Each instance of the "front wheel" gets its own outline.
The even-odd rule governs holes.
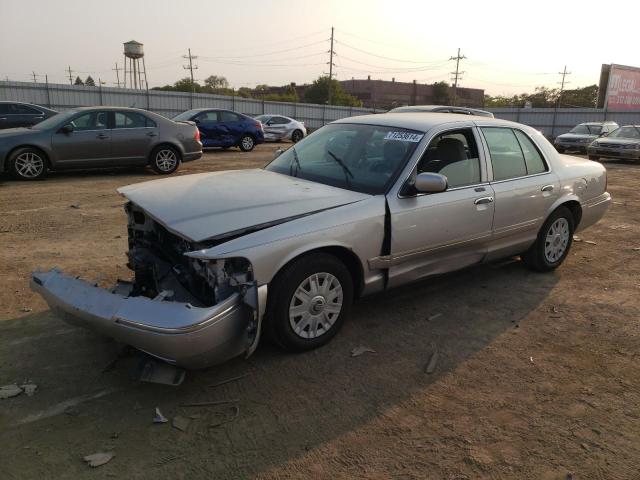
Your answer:
[[[170,174],[174,172],[178,169],[180,161],[180,154],[175,148],[168,146],[161,146],[153,151],[151,155],[150,164],[154,171],[159,174]]]
[[[47,169],[46,160],[43,153],[36,149],[32,148],[20,148],[14,152],[9,160],[9,163],[14,177],[23,180],[37,180],[42,178],[46,175]]]
[[[574,228],[575,228],[573,215],[569,209],[561,206],[553,212],[544,224],[538,234],[537,240],[532,246],[523,256],[524,263],[529,268],[536,271],[544,272],[553,270],[562,264],[568,253],[572,243]]]
[[[300,130],[295,130],[292,134],[291,140],[295,143],[299,142],[304,136],[302,131]]]
[[[241,138],[239,145],[240,149],[245,152],[248,152],[254,149],[255,143],[254,139],[250,135],[246,135]]]
[[[353,281],[350,272],[340,260],[329,254],[319,253],[303,257],[293,262],[282,271],[274,281],[269,296],[267,311],[267,330],[272,340],[287,351],[303,351],[316,348],[329,342],[338,331],[348,315],[353,298]]]

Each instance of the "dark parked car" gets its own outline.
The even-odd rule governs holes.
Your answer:
[[[29,127],[57,114],[58,112],[41,106],[22,102],[4,101],[0,101],[0,129],[4,129],[20,127]]]
[[[198,129],[190,122],[177,122],[144,110],[119,107],[86,107],[60,113],[30,128],[16,128],[0,132],[0,172],[9,171],[19,179],[32,180],[44,177],[48,169],[55,170],[97,167],[149,165],[159,174],[170,174],[177,169],[181,161],[188,161],[200,158],[203,152]]]
[[[261,122],[243,114],[228,110],[203,108],[189,110],[174,117],[174,121],[192,121],[196,123],[201,134],[202,143],[204,148],[215,147],[227,148],[237,146],[243,151],[251,151],[255,145],[264,142],[264,132]]]
[[[598,160],[601,158],[619,158],[635,160],[640,160],[640,125],[627,125],[618,128],[605,137],[598,138],[591,143],[587,149],[590,160]]]
[[[589,145],[600,136],[605,136],[619,128],[618,124],[612,121],[606,122],[589,122],[578,124],[567,133],[557,136],[554,141],[554,145],[559,153],[563,153],[569,150],[575,150],[586,154]]]
[[[424,112],[453,113],[457,114],[481,116],[493,118],[494,117],[493,113],[483,110],[466,107],[435,105],[415,105],[413,106],[404,106],[395,108],[389,111],[389,113],[393,113]]]

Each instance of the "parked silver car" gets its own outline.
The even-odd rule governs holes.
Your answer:
[[[588,148],[588,155],[590,160],[597,160],[601,158],[619,158],[636,160],[640,160],[640,125],[629,125],[618,128],[604,138],[600,138],[592,142]]]
[[[295,143],[299,141],[307,135],[307,130],[305,124],[289,117],[278,115],[265,115],[267,114],[254,117],[263,124],[264,134],[266,141],[279,141],[287,139],[292,141]]]
[[[197,369],[254,351],[263,331],[284,348],[297,351],[318,347],[331,339],[341,327],[355,298],[396,287],[422,278],[518,254],[533,270],[548,271],[557,268],[568,255],[574,232],[596,223],[604,214],[610,204],[605,168],[599,163],[559,154],[538,131],[520,124],[488,118],[457,115],[408,113],[372,115],[343,119],[327,125],[278,156],[263,169],[204,173],[126,186],[118,191],[128,199],[129,265],[135,274],[132,282],[120,282],[109,291],[56,270],[34,273],[31,285],[54,310],[70,322],[96,330],[174,364]]]
[[[586,154],[588,145],[599,137],[607,135],[614,131],[618,128],[618,124],[612,121],[605,122],[590,122],[582,123],[574,127],[567,133],[557,136],[554,141],[554,145],[559,153],[563,153],[569,150],[575,150]]]
[[[203,153],[198,130],[193,122],[176,122],[148,111],[121,107],[84,107],[57,114],[29,128],[15,128],[0,131],[0,172],[10,171],[17,179],[34,180],[44,177],[49,169],[56,170],[100,167],[150,165],[158,174],[171,174],[178,168],[180,163],[198,159]]]

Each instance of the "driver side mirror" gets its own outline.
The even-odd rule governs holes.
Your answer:
[[[74,130],[74,128],[72,124],[65,124],[60,130],[61,132],[65,134],[69,134],[73,132]]]
[[[606,137],[608,134],[608,132],[604,132],[600,133],[599,137]]]
[[[448,187],[448,182],[447,177],[438,173],[425,172],[417,174],[414,185],[415,189],[418,193],[437,193],[445,191]]]

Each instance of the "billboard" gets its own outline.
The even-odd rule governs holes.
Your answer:
[[[640,110],[640,68],[634,67],[613,64],[602,66],[600,85],[599,107],[603,107],[609,110]]]

